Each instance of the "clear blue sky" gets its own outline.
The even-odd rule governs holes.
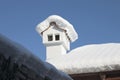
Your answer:
[[[45,60],[45,47],[42,43],[42,39],[36,31],[35,29],[37,24],[44,20],[45,19],[50,15],[56,14],[61,16],[69,21],[73,25],[77,32],[79,36],[79,39],[75,42],[71,44],[71,49],[73,49],[80,46],[91,44],[110,43],[120,43],[120,0],[0,0],[0,33],[17,42],[21,44],[26,47],[26,48],[32,52],[37,56],[43,60]]]

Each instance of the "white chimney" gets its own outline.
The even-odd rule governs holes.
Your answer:
[[[70,42],[71,42],[75,41],[78,37],[78,36],[72,25],[64,19],[59,16],[55,15],[53,15],[49,17],[45,20],[39,24],[38,24],[37,28],[36,28],[38,32],[39,32],[43,39],[43,43],[46,47],[46,56],[47,60],[53,58],[57,56],[60,56],[66,54],[69,49],[70,51]]]

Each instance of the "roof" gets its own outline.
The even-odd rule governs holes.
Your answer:
[[[52,15],[50,16],[42,22],[38,24],[36,29],[39,34],[40,34],[46,30],[47,29],[48,29],[51,22],[55,22],[58,26],[59,28],[60,26],[60,28],[65,30],[67,35],[70,39],[71,42],[74,42],[77,38],[78,40],[78,35],[73,27],[73,25],[71,25],[68,21],[57,15]]]
[[[88,45],[80,47],[77,48],[73,50],[67,54],[60,57],[56,57],[46,62],[48,62],[52,64],[58,69],[63,71],[69,74],[76,74],[83,73],[100,72],[105,71],[120,70],[120,43],[107,43],[105,44],[96,44]]]

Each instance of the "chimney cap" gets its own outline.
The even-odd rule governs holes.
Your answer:
[[[60,28],[65,30],[67,35],[70,39],[71,42],[74,42],[77,38],[78,40],[78,35],[74,28],[73,29],[73,25],[68,22],[68,21],[57,15],[52,15],[50,16],[42,22],[38,24],[36,29],[39,34],[41,35],[41,33],[45,31],[49,26],[51,22],[55,22]]]

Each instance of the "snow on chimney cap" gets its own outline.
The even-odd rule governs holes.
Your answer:
[[[68,22],[68,21],[57,15],[52,15],[50,16],[42,22],[38,24],[36,29],[39,34],[40,34],[46,30],[47,29],[48,29],[51,22],[55,22],[58,26],[60,28],[65,30],[67,35],[72,43],[73,42],[77,39],[78,39],[78,35],[74,28],[73,29],[73,25]]]

